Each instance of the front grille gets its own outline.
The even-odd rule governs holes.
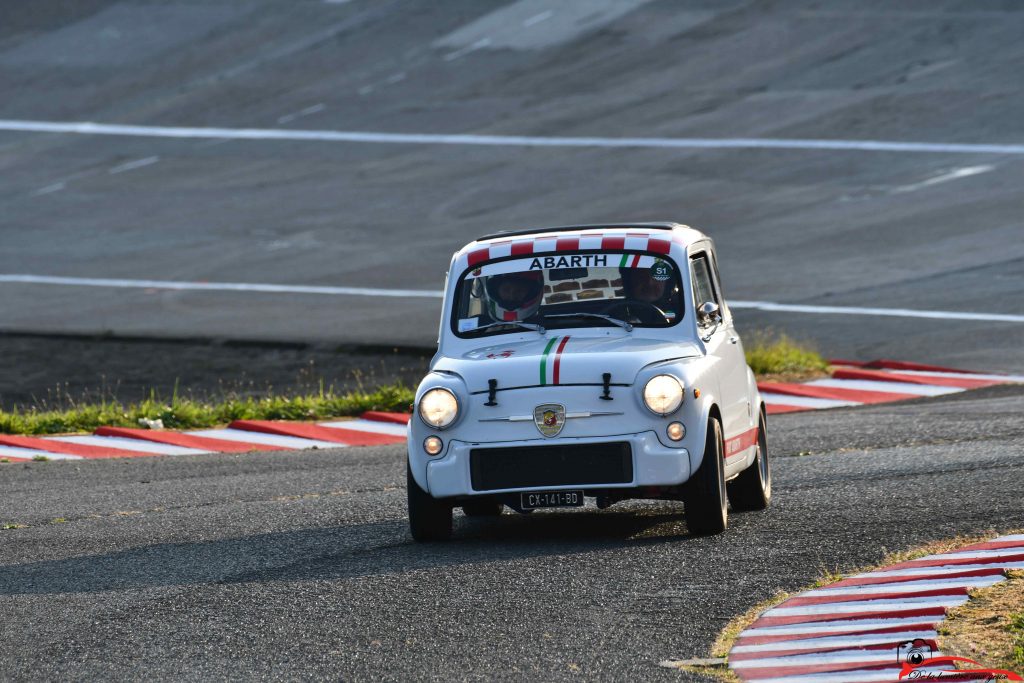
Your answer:
[[[482,491],[515,488],[630,483],[634,477],[630,444],[626,442],[607,443],[472,449],[470,455],[471,479],[474,491]]]

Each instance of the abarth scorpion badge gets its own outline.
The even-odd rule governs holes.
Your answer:
[[[565,407],[559,404],[542,404],[535,407],[534,412],[534,420],[537,427],[541,434],[546,437],[555,437],[560,433],[565,423]]]

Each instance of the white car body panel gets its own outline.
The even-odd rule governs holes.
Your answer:
[[[701,466],[708,419],[713,410],[720,413],[726,448],[726,478],[731,478],[753,463],[761,400],[727,306],[721,301],[721,322],[714,329],[698,325],[690,272],[690,256],[702,251],[715,258],[712,240],[686,226],[651,227],[641,226],[598,226],[511,236],[473,242],[454,255],[447,280],[437,353],[416,394],[416,407],[425,391],[438,387],[449,389],[459,400],[459,416],[445,429],[435,429],[414,415],[408,426],[409,466],[416,483],[435,498],[465,499],[473,496],[551,489],[601,489],[680,486]],[[656,249],[679,269],[685,310],[677,324],[664,328],[636,327],[630,332],[615,326],[566,327],[539,332],[523,330],[472,338],[460,337],[453,328],[452,313],[456,289],[462,275],[477,264],[514,256],[513,249],[531,249],[533,254],[558,253],[566,244],[576,247],[576,252],[598,250],[611,242],[621,251]],[[472,449],[554,446],[628,441],[633,455],[632,481],[590,486],[564,482],[556,486],[474,490],[469,462]],[[682,406],[670,416],[652,414],[643,401],[642,390],[648,380],[658,374],[673,374],[685,386]],[[534,407],[544,404],[562,404],[567,416],[560,434],[546,438],[533,420]],[[434,434],[445,444],[439,456],[429,456],[423,449],[424,440]],[[678,443],[666,437],[667,425],[680,420],[688,430]],[[610,372],[609,400],[603,399],[602,374]],[[495,405],[488,406],[490,380],[496,381]]]

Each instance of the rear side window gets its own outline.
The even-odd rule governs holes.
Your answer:
[[[715,291],[711,274],[711,268],[706,253],[701,253],[692,257],[691,260],[693,279],[693,289],[696,300],[695,305],[698,309],[702,304],[711,301],[721,306],[721,303]]]

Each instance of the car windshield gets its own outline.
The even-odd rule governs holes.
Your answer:
[[[525,332],[528,328],[516,323],[527,323],[547,328],[618,326],[628,330],[634,327],[667,327],[675,324],[684,316],[678,268],[666,257],[636,252],[590,253],[538,255],[483,264],[464,273],[458,284],[453,312],[453,329],[461,338]]]

